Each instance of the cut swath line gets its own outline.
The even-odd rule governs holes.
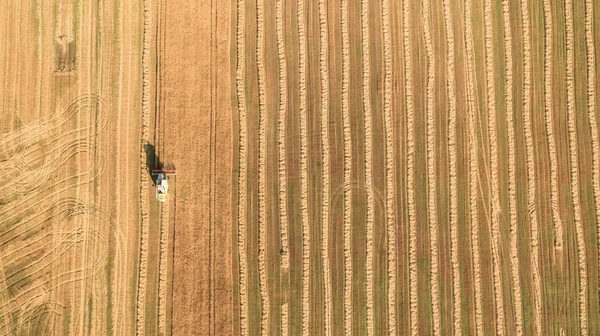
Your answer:
[[[466,37],[465,35],[466,47],[467,75],[469,120],[468,124],[469,154],[469,202],[470,216],[472,253],[474,273],[475,307],[476,331],[477,335],[483,335],[483,325],[481,289],[481,266],[479,244],[479,222],[477,210],[477,195],[479,187],[478,178],[478,161],[477,154],[478,150],[477,135],[475,124],[476,120],[475,83],[475,79],[473,43],[473,32],[471,20],[471,1],[467,0],[465,3],[464,19],[466,28]]]
[[[580,329],[581,335],[588,336],[587,315],[587,287],[588,283],[587,276],[587,260],[585,244],[585,238],[581,216],[580,196],[579,191],[579,165],[576,122],[575,105],[574,68],[574,43],[573,20],[573,5],[572,0],[565,0],[566,28],[566,43],[567,65],[566,77],[567,83],[567,111],[569,138],[570,166],[571,184],[571,195],[573,204],[575,228],[576,227],[579,280],[579,313]]]
[[[319,0],[319,7],[320,39],[320,64],[321,86],[321,125],[322,159],[323,163],[322,172],[322,244],[321,248],[323,267],[323,281],[325,289],[325,335],[328,336],[332,333],[332,281],[330,273],[329,252],[329,222],[330,180],[329,176],[330,170],[330,166],[329,124],[329,80],[328,65],[327,14],[325,0]]]
[[[159,247],[160,251],[159,272],[158,277],[158,322],[159,332],[163,335],[167,335],[167,277],[168,268],[169,222],[169,205],[162,202],[160,213],[160,243]]]
[[[539,232],[536,202],[535,162],[534,157],[533,133],[531,118],[532,110],[531,103],[532,85],[531,81],[532,71],[531,56],[530,23],[528,5],[528,0],[521,0],[521,7],[523,26],[524,79],[523,115],[526,143],[527,169],[528,189],[527,193],[530,225],[531,243],[531,267],[533,279],[534,322],[536,329],[536,335],[541,335],[542,331],[541,326],[541,308],[542,300],[541,295],[542,291],[541,286],[541,281],[539,255]]]
[[[509,195],[510,246],[510,255],[514,304],[516,334],[519,336],[523,334],[523,325],[522,304],[521,287],[519,269],[517,219],[516,196],[515,153],[514,117],[513,104],[513,80],[512,37],[510,21],[510,9],[508,0],[502,0],[503,16],[504,38],[504,44],[506,59],[505,63],[506,71],[505,93],[506,103],[506,116],[508,140],[508,171],[509,179],[508,183]]]
[[[454,335],[461,335],[461,299],[460,270],[458,256],[458,206],[457,183],[457,173],[456,169],[457,163],[456,132],[456,105],[457,101],[455,89],[456,84],[455,79],[455,71],[454,32],[452,20],[452,15],[449,0],[443,0],[447,48],[447,78],[448,110],[449,114],[448,129],[449,172],[450,178],[450,220],[451,250],[453,297],[453,319]]]
[[[550,170],[551,204],[553,221],[555,233],[555,240],[554,244],[557,249],[562,249],[563,245],[563,230],[559,210],[560,205],[558,195],[558,181],[556,143],[554,133],[552,114],[552,38],[553,30],[550,0],[543,0],[544,20],[545,24],[544,29],[545,33],[544,64],[544,104],[546,124],[546,132],[548,141],[550,160]]]
[[[436,201],[437,194],[436,187],[437,183],[436,179],[435,162],[436,155],[435,148],[435,104],[434,100],[435,78],[435,58],[429,23],[430,17],[430,5],[429,0],[423,0],[423,29],[424,33],[427,58],[427,82],[426,86],[427,104],[427,182],[428,194],[427,198],[428,206],[428,214],[430,242],[430,252],[431,272],[430,276],[431,286],[431,297],[433,321],[433,335],[440,335],[440,315],[439,292],[438,275],[439,271],[438,260],[437,216]]]
[[[239,164],[238,187],[238,245],[239,271],[239,288],[240,310],[240,334],[244,336],[248,335],[248,276],[246,246],[246,207],[247,191],[246,187],[247,179],[247,123],[245,86],[244,82],[245,76],[245,0],[237,0],[237,7],[236,52],[237,58],[236,81],[237,104],[239,116]]]
[[[382,5],[383,40],[384,66],[384,103],[383,107],[384,115],[386,144],[385,148],[386,162],[386,215],[388,258],[388,335],[396,335],[396,248],[395,241],[396,237],[394,203],[395,199],[394,178],[394,159],[395,155],[394,144],[394,132],[391,113],[392,83],[392,67],[390,19],[390,9],[389,0],[383,0]]]
[[[417,276],[416,243],[416,222],[414,186],[414,104],[413,100],[411,44],[410,39],[410,6],[407,0],[403,1],[403,33],[405,68],[405,77],[406,79],[405,88],[407,119],[407,189],[409,224],[409,273],[410,295],[410,325],[411,335],[418,335],[418,319]]]

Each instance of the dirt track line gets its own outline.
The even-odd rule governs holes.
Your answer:
[[[361,19],[362,67],[362,81],[363,101],[365,132],[365,180],[367,204],[366,215],[366,293],[367,335],[373,335],[373,235],[374,200],[373,195],[372,166],[372,118],[370,88],[370,68],[369,64],[370,60],[369,39],[369,0],[361,0]]]
[[[451,9],[449,0],[443,0],[445,27],[446,32],[447,52],[446,66],[447,75],[448,111],[449,115],[448,128],[449,171],[450,181],[450,218],[451,252],[452,271],[453,277],[452,283],[453,287],[453,321],[454,335],[457,336],[461,335],[461,298],[460,271],[458,255],[458,206],[457,183],[457,173],[456,169],[457,163],[456,136],[456,105],[457,101],[455,89],[456,85],[455,76],[455,43]]]
[[[565,0],[566,27],[566,39],[567,71],[566,75],[567,85],[567,114],[568,120],[571,184],[571,193],[574,211],[574,220],[576,229],[579,279],[579,318],[581,330],[581,335],[588,336],[587,316],[587,260],[585,242],[585,238],[581,216],[579,177],[579,165],[576,122],[574,75],[574,43],[573,20],[573,4],[572,0]]]
[[[320,0],[319,5],[320,39],[320,64],[321,86],[321,125],[322,159],[323,163],[322,172],[322,244],[321,248],[323,268],[323,281],[325,289],[325,315],[324,332],[326,336],[330,336],[332,332],[332,281],[330,273],[329,250],[329,234],[330,178],[330,155],[329,132],[329,88],[328,55],[328,35],[327,10],[325,0]]]
[[[481,289],[481,266],[479,244],[479,222],[477,210],[478,176],[478,165],[477,154],[478,150],[477,135],[475,124],[476,120],[475,83],[474,85],[475,77],[474,68],[473,35],[471,19],[471,0],[466,0],[465,5],[464,18],[466,29],[466,61],[468,70],[467,75],[469,120],[468,124],[469,130],[469,186],[470,194],[469,201],[471,228],[471,237],[474,277],[475,303],[476,335],[484,335],[483,329],[483,325]]]
[[[516,335],[519,336],[523,334],[522,294],[521,294],[520,271],[518,253],[517,211],[516,202],[515,147],[513,97],[513,72],[512,39],[510,13],[510,5],[508,0],[502,0],[503,16],[504,38],[504,44],[506,59],[505,63],[506,71],[506,89],[505,93],[506,103],[506,114],[508,145],[508,171],[509,179],[508,183],[509,195],[510,246],[511,271],[512,275],[515,318]]]
[[[308,161],[307,157],[308,145],[307,132],[308,122],[307,117],[306,68],[306,52],[307,48],[306,25],[304,7],[304,0],[299,0],[297,11],[298,26],[299,46],[299,101],[300,121],[301,163],[300,161],[301,173],[301,211],[303,238],[302,261],[302,335],[308,336],[310,332],[310,256],[311,258],[310,225],[308,215]]]
[[[403,44],[405,64],[405,75],[406,81],[405,86],[407,121],[407,187],[409,226],[409,272],[410,294],[410,329],[413,336],[418,334],[418,308],[417,285],[416,234],[416,220],[414,186],[414,117],[414,107],[412,81],[412,64],[410,34],[410,7],[408,0],[404,0],[403,5]]]
[[[267,157],[266,138],[266,72],[264,62],[264,0],[257,0],[257,35],[256,60],[258,71],[259,134],[258,171],[258,203],[259,209],[258,213],[259,235],[258,257],[259,277],[259,284],[261,300],[261,335],[268,335],[270,322],[270,302],[268,290],[266,263],[266,224],[267,217],[266,212],[266,155]]]
[[[237,102],[239,114],[239,165],[238,188],[238,243],[239,273],[240,319],[240,332],[241,336],[248,336],[248,295],[247,291],[248,285],[246,243],[246,207],[247,191],[246,187],[247,179],[247,125],[246,106],[245,85],[244,81],[245,67],[245,0],[237,0],[237,6],[236,51],[237,60],[236,75],[236,84]]]
[[[597,121],[595,113],[596,76],[595,67],[595,50],[593,32],[593,4],[592,0],[586,0],[585,5],[585,28],[586,36],[587,70],[587,96],[588,116],[591,130],[592,154],[592,159],[593,187],[595,204],[597,236],[598,243],[600,244],[600,147],[599,143]]]
[[[499,251],[500,237],[500,228],[499,217],[502,210],[499,199],[498,154],[498,144],[496,108],[495,99],[496,99],[495,80],[492,26],[492,7],[491,0],[486,0],[484,8],[486,63],[487,103],[488,125],[490,148],[491,188],[491,220],[493,271],[493,276],[496,312],[496,331],[498,335],[503,336],[506,332],[504,307],[503,302],[503,288]]]
[[[554,228],[555,232],[555,240],[554,244],[556,249],[562,249],[563,245],[563,229],[559,211],[558,185],[557,166],[556,140],[555,140],[552,115],[552,64],[552,36],[553,32],[552,19],[550,0],[543,0],[545,40],[544,57],[544,91],[545,103],[544,103],[546,126],[546,133],[548,138],[549,152],[551,188],[551,204]]]
[[[352,206],[351,174],[352,170],[352,148],[351,127],[349,111],[349,91],[350,69],[350,50],[349,33],[348,10],[348,0],[341,0],[341,16],[342,52],[342,112],[344,140],[344,331],[346,335],[352,335],[352,278],[353,274],[352,265],[352,224],[351,220]]]
[[[394,132],[391,111],[392,87],[392,56],[391,51],[392,41],[391,37],[390,8],[389,0],[382,0],[382,9],[383,42],[384,64],[384,103],[383,107],[386,144],[385,148],[386,162],[386,210],[388,269],[388,335],[396,335],[396,246],[395,242],[396,236],[394,202],[396,198],[394,184],[394,159],[395,155],[394,140]]]
[[[435,149],[435,104],[434,100],[435,78],[435,58],[429,23],[430,17],[430,5],[429,0],[423,0],[423,27],[427,58],[427,86],[426,90],[427,102],[427,176],[428,195],[427,197],[428,207],[428,216],[430,239],[430,252],[431,272],[430,276],[433,323],[433,335],[440,335],[440,313],[439,292],[438,275],[439,271],[438,258],[437,206],[436,202],[437,192],[437,181],[435,165],[436,152]]]
[[[277,0],[276,5],[276,28],[278,53],[279,99],[278,144],[279,157],[278,168],[279,194],[279,211],[280,229],[281,257],[280,266],[285,273],[289,272],[290,265],[289,256],[289,247],[287,203],[287,180],[286,157],[286,139],[285,134],[287,106],[287,66],[285,50],[285,42],[283,28],[283,0]],[[282,282],[283,290],[281,312],[281,332],[283,336],[289,335],[289,316],[288,305],[290,285],[288,275]]]
[[[531,255],[531,267],[533,279],[534,321],[536,328],[536,335],[541,335],[542,331],[541,322],[541,309],[542,301],[541,277],[539,268],[540,264],[539,259],[539,232],[536,202],[535,162],[534,155],[533,134],[531,118],[532,111],[531,104],[531,91],[532,87],[531,80],[532,70],[531,57],[530,24],[528,4],[528,0],[521,0],[521,5],[523,33],[524,70],[524,80],[523,113],[526,143],[527,169],[528,191],[528,203],[531,237],[530,245],[532,250]]]

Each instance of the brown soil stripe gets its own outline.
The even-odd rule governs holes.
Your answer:
[[[506,101],[506,115],[508,139],[508,171],[509,179],[508,183],[509,195],[510,246],[511,272],[512,273],[515,319],[516,335],[523,335],[523,325],[522,302],[521,286],[519,270],[518,246],[517,233],[517,211],[516,204],[517,198],[516,191],[515,158],[515,139],[513,101],[513,70],[512,39],[510,13],[510,5],[508,0],[503,0],[502,4],[503,12],[504,44],[506,59],[505,63],[506,71],[505,93]]]
[[[483,335],[483,329],[481,276],[481,266],[479,246],[479,222],[477,210],[477,196],[479,188],[478,177],[478,165],[477,154],[478,150],[477,135],[475,124],[476,120],[475,83],[473,41],[473,30],[471,20],[471,1],[467,0],[465,3],[464,19],[466,27],[466,60],[468,71],[467,75],[468,89],[469,123],[468,121],[469,133],[469,167],[470,199],[469,203],[471,224],[472,254],[474,273],[475,305],[475,311],[477,335]]]
[[[575,117],[574,60],[574,44],[573,21],[573,4],[572,0],[565,0],[566,27],[567,76],[567,110],[569,137],[570,166],[571,178],[571,194],[572,198],[577,239],[577,249],[579,268],[579,313],[580,329],[581,335],[588,336],[587,315],[587,261],[585,243],[585,239],[581,217],[581,209],[579,197],[579,164],[577,140],[577,133]]]
[[[344,331],[346,335],[352,335],[352,277],[353,273],[352,266],[352,227],[351,218],[352,210],[351,206],[352,202],[351,176],[352,148],[351,131],[349,111],[350,48],[349,35],[348,8],[348,0],[341,0],[341,19],[340,17],[342,40],[342,113],[344,136],[344,241]]]
[[[329,259],[329,214],[330,192],[330,155],[329,132],[329,85],[328,42],[327,13],[325,0],[319,0],[319,6],[320,40],[320,64],[321,86],[321,127],[322,159],[323,163],[322,172],[322,243],[321,248],[323,267],[323,281],[325,289],[325,335],[328,336],[332,334],[332,283]]]
[[[299,98],[300,124],[301,160],[300,164],[301,176],[301,211],[303,236],[302,261],[303,265],[302,270],[302,333],[306,336],[309,334],[310,312],[310,252],[311,247],[310,242],[310,225],[308,215],[308,184],[307,157],[308,143],[307,134],[308,120],[307,111],[306,66],[307,62],[306,57],[307,48],[306,25],[304,10],[304,0],[299,0],[297,11],[299,46]]]
[[[386,192],[385,196],[386,202],[387,245],[388,261],[388,335],[396,335],[396,246],[395,242],[396,236],[394,203],[396,198],[394,186],[394,158],[396,154],[394,146],[394,133],[393,122],[391,113],[392,85],[392,60],[391,49],[392,43],[390,27],[390,7],[389,0],[382,0],[382,9],[384,68],[384,103],[383,107],[384,113],[385,131],[386,143],[385,147],[386,159]]]
[[[552,204],[551,204],[554,228],[555,230],[555,247],[562,250],[563,244],[563,232],[562,223],[559,212],[558,185],[558,171],[557,164],[556,141],[554,136],[554,132],[552,116],[552,36],[553,32],[552,19],[550,0],[543,0],[545,31],[544,80],[545,114],[546,122],[546,132],[548,139],[550,162],[551,196]]]
[[[443,1],[447,48],[447,91],[448,95],[449,127],[448,143],[449,151],[450,196],[450,220],[451,242],[451,256],[453,280],[453,321],[454,335],[461,335],[461,296],[460,271],[458,257],[458,206],[457,183],[457,173],[456,169],[457,163],[456,134],[456,105],[457,101],[455,89],[456,85],[455,78],[454,31],[452,23],[452,15],[449,0]]]
[[[245,16],[245,0],[237,0],[237,16],[236,51],[237,57],[236,80],[237,104],[239,115],[239,164],[238,187],[238,247],[239,269],[239,289],[240,311],[240,334],[244,336],[248,335],[248,272],[246,248],[247,244],[246,231],[247,168],[248,144],[246,106],[245,83]]]
[[[418,335],[418,316],[417,279],[416,240],[416,222],[414,186],[414,149],[415,145],[414,134],[414,107],[412,83],[412,64],[410,34],[410,6],[407,0],[403,4],[403,19],[404,23],[403,28],[405,71],[406,81],[405,85],[407,120],[407,193],[409,213],[409,272],[410,294],[410,325],[411,335]]]

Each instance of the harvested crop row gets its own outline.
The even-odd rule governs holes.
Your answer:
[[[308,215],[308,161],[307,154],[308,148],[307,129],[308,125],[307,106],[306,69],[307,59],[306,61],[307,45],[305,16],[304,11],[304,0],[299,0],[297,11],[299,46],[299,101],[300,123],[300,137],[301,147],[300,151],[301,189],[301,212],[303,237],[302,252],[302,335],[309,336],[310,300],[310,251],[311,247],[310,236],[310,225]]]
[[[344,245],[344,331],[346,335],[352,335],[352,277],[353,273],[352,266],[352,235],[351,208],[352,200],[351,177],[352,147],[349,107],[350,51],[349,33],[348,10],[348,0],[341,0],[341,17],[340,21],[341,25],[342,43],[342,109],[344,149]]]
[[[168,261],[169,235],[169,204],[161,204],[160,223],[160,247],[158,279],[158,322],[159,332],[163,335],[167,335],[167,299],[168,301],[167,292]]]
[[[405,87],[407,119],[407,191],[409,215],[409,273],[410,295],[410,325],[411,335],[418,335],[418,319],[417,276],[416,243],[416,220],[414,186],[414,149],[415,145],[414,134],[414,107],[412,81],[412,64],[410,34],[410,6],[407,1],[403,1],[403,33],[405,68],[405,76],[406,80]]]
[[[423,28],[424,32],[427,57],[427,86],[426,90],[427,102],[427,158],[428,214],[430,241],[431,267],[431,288],[433,323],[433,335],[440,335],[440,315],[439,292],[438,278],[439,268],[438,264],[437,209],[436,199],[437,195],[437,181],[435,169],[436,148],[435,141],[435,104],[434,100],[435,78],[435,58],[430,29],[430,0],[423,0]]]
[[[247,168],[248,145],[245,85],[244,83],[245,75],[245,40],[244,36],[245,32],[245,0],[237,0],[237,7],[236,52],[237,57],[236,80],[237,104],[239,116],[239,164],[238,189],[238,245],[239,271],[239,289],[240,311],[240,334],[244,336],[248,335],[248,271],[246,249],[247,244],[246,239],[246,230]]]
[[[481,289],[481,266],[479,244],[479,223],[477,211],[477,196],[479,187],[478,174],[478,165],[477,154],[478,150],[477,135],[475,125],[476,120],[475,85],[473,42],[473,32],[471,20],[471,1],[467,0],[465,3],[464,19],[466,27],[466,50],[467,76],[469,120],[468,124],[469,154],[469,202],[471,226],[472,253],[474,273],[475,305],[475,311],[477,335],[483,335],[483,325]]]
[[[259,282],[261,302],[261,335],[269,335],[270,303],[268,289],[266,269],[266,182],[266,141],[266,86],[266,74],[264,62],[264,0],[259,0],[257,3],[257,37],[256,60],[258,71],[258,94],[259,116],[259,141],[258,164],[258,207],[259,241],[258,254]]]
[[[515,165],[515,147],[513,97],[513,80],[512,37],[510,21],[510,5],[508,0],[502,0],[503,16],[504,38],[504,44],[506,59],[505,63],[506,73],[505,86],[506,114],[508,145],[508,171],[509,179],[508,183],[509,195],[510,251],[511,268],[514,303],[516,335],[520,336],[523,332],[522,300],[519,267],[517,232],[516,186]]]
[[[567,71],[566,75],[567,83],[567,117],[568,121],[571,183],[571,192],[574,214],[574,220],[576,229],[579,279],[579,313],[580,329],[581,335],[588,336],[587,315],[587,260],[585,244],[585,239],[581,217],[581,209],[579,197],[579,164],[577,140],[577,133],[575,117],[575,98],[574,75],[574,49],[573,16],[573,5],[572,0],[566,0],[565,2]]]
[[[496,105],[494,61],[493,52],[492,19],[492,10],[491,0],[486,0],[484,9],[486,62],[486,71],[488,115],[488,129],[490,141],[491,191],[491,219],[493,271],[496,314],[496,324],[497,333],[501,336],[505,334],[503,295],[503,290],[499,257],[498,247],[500,243],[500,230],[499,217],[501,209],[500,205],[499,196],[498,159],[498,141],[496,119]]]
[[[142,62],[142,124],[141,135],[140,158],[140,219],[141,223],[140,242],[140,254],[138,284],[137,309],[137,316],[136,335],[145,335],[145,309],[148,266],[148,244],[149,224],[147,199],[148,179],[146,172],[146,148],[149,138],[149,117],[150,109],[149,105],[150,85],[149,71],[150,43],[150,0],[143,0],[143,39]]]
[[[544,86],[546,129],[546,133],[548,138],[548,142],[550,159],[550,176],[551,198],[552,202],[551,206],[555,233],[555,247],[562,250],[563,242],[563,232],[562,223],[559,212],[558,186],[557,165],[556,141],[554,136],[554,132],[552,114],[552,38],[553,30],[550,0],[544,0],[543,3],[545,29],[544,79]]]
[[[530,225],[531,243],[531,268],[533,279],[534,322],[536,329],[536,335],[541,335],[542,331],[541,322],[541,305],[542,303],[541,292],[542,294],[539,255],[539,232],[536,201],[536,191],[534,149],[532,124],[531,120],[532,112],[531,100],[532,90],[532,75],[531,52],[530,21],[529,17],[528,0],[521,0],[522,24],[523,28],[524,78],[523,114],[526,144],[527,170],[527,194]]]
[[[325,289],[325,321],[324,325],[325,329],[325,335],[328,336],[332,334],[332,281],[330,273],[329,250],[329,213],[330,191],[330,156],[329,133],[329,86],[328,43],[327,14],[325,0],[319,0],[320,51],[321,98],[321,125],[322,159],[323,163],[322,170],[322,243],[321,248],[323,267],[323,281]]]
[[[449,162],[450,188],[450,215],[451,257],[453,280],[453,319],[454,335],[461,335],[461,300],[460,269],[458,259],[458,214],[457,173],[456,169],[457,163],[456,134],[456,105],[457,101],[455,89],[456,84],[455,79],[454,29],[452,23],[452,17],[449,0],[443,1],[447,48],[447,58],[446,62],[447,78],[448,108],[449,115],[448,136]]]
[[[386,165],[386,191],[385,195],[386,203],[387,246],[388,250],[388,293],[387,297],[388,301],[388,335],[396,335],[396,246],[395,242],[396,236],[394,204],[395,200],[394,177],[394,158],[396,154],[394,146],[394,131],[391,112],[392,86],[392,62],[391,47],[392,43],[390,25],[390,7],[389,0],[382,0],[382,7],[383,41],[384,65],[384,105],[383,103],[385,135],[386,141],[385,147]]]
[[[369,0],[361,0],[361,26],[362,58],[363,63],[362,74],[362,82],[365,136],[365,178],[367,205],[366,218],[366,293],[367,331],[367,335],[373,335],[373,235],[374,200],[373,193],[372,162],[372,148],[373,144],[372,127],[372,118],[370,88],[370,74],[369,25]]]

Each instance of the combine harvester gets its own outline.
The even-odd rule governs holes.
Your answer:
[[[167,170],[163,169],[153,169],[151,174],[156,178],[156,199],[161,202],[165,202],[167,200],[168,188],[168,181],[167,176],[172,175],[176,175],[176,170],[174,169]]]

